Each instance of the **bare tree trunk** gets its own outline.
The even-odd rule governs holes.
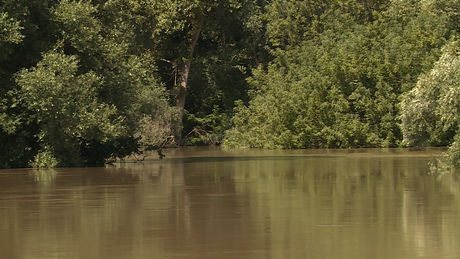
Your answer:
[[[178,87],[178,96],[176,102],[176,106],[178,110],[178,120],[174,130],[176,145],[183,145],[182,135],[183,121],[185,102],[187,96],[187,92],[188,82],[191,64],[195,47],[199,38],[204,20],[204,16],[199,16],[193,23],[193,31],[192,40],[189,47],[189,56],[186,61],[182,65],[180,79],[180,83]]]

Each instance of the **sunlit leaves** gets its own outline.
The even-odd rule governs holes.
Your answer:
[[[101,85],[101,79],[93,73],[78,74],[78,60],[73,56],[68,56],[58,53],[52,52],[44,55],[42,60],[35,68],[21,71],[17,77],[17,82],[20,87],[18,95],[21,104],[31,111],[34,119],[40,128],[38,137],[43,147],[49,148],[60,159],[63,164],[69,163],[68,159],[79,160],[79,145],[84,141],[98,140],[103,142],[124,134],[121,118],[117,118],[115,108],[98,101],[96,93],[97,87]]]
[[[5,43],[16,43],[16,44],[21,42],[24,36],[20,32],[22,28],[19,21],[9,17],[7,13],[4,13],[0,12],[0,44]]]
[[[247,107],[240,105],[234,118],[235,128],[229,132],[228,145],[237,145],[240,137],[243,146],[295,148],[316,147],[386,147],[399,145],[402,138],[398,121],[400,95],[413,87],[419,74],[429,70],[439,55],[439,49],[447,39],[446,16],[436,14],[433,6],[424,6],[420,1],[393,1],[389,3],[382,1],[329,1],[325,2],[305,1],[279,1],[272,2],[267,8],[267,31],[275,59],[266,71],[256,70],[250,82],[256,89]],[[281,140],[281,136],[289,136],[290,141]]]
[[[448,44],[443,50],[443,54],[430,72],[422,75],[417,83],[417,86],[404,96],[402,104],[402,126],[405,142],[409,145],[435,145],[446,144],[451,141],[452,133],[457,130],[460,120],[460,76],[458,72],[460,68],[460,60],[458,56],[458,42],[455,41]]]

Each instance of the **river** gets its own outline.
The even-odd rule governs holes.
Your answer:
[[[215,259],[237,258],[260,259],[294,259],[305,258],[376,259],[457,258],[460,253],[460,181],[458,176],[450,174],[443,175],[429,174],[429,163],[441,153],[439,149],[408,150],[404,149],[301,150],[268,151],[256,150],[225,150],[216,148],[165,149],[166,158],[160,160],[154,157],[141,163],[126,162],[100,168],[66,168],[50,170],[17,169],[0,171],[0,258],[11,259],[41,258],[124,259],[160,258]]]

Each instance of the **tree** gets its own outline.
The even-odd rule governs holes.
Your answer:
[[[192,64],[193,68],[189,82],[190,87],[187,92],[187,100],[185,108],[184,127],[183,133],[188,133],[184,140],[189,144],[220,144],[225,132],[230,126],[229,120],[233,114],[234,102],[240,100],[248,101],[247,93],[249,86],[246,79],[251,76],[251,69],[268,62],[271,58],[264,47],[266,42],[265,35],[265,28],[262,17],[264,1],[240,1],[241,7],[228,12],[224,9],[216,11],[217,15],[209,15],[205,20]]]
[[[231,62],[231,66],[244,68],[248,58],[241,53],[255,50],[256,46],[247,51],[243,48],[235,50],[237,42],[247,42],[241,38],[242,32],[230,26],[243,27],[243,19],[247,19],[245,24],[255,32],[257,25],[252,12],[259,12],[257,1],[198,1],[148,1],[138,6],[148,17],[152,17],[156,22],[152,40],[157,57],[163,61],[159,66],[164,76],[164,81],[170,82],[170,88],[174,88],[174,100],[179,114],[175,130],[176,144],[183,144],[182,136],[184,111],[188,94],[192,92],[196,94],[200,92],[201,87],[190,88],[190,79],[208,86],[216,82],[216,70],[212,71],[213,75],[209,76],[205,71],[210,69],[229,69],[225,62]],[[224,61],[224,58],[229,58],[228,52],[238,55],[238,60],[232,57],[233,60]],[[195,73],[190,69],[193,65],[203,70]],[[212,113],[215,103],[211,103],[206,113]],[[257,40],[252,38],[252,45],[256,44]],[[247,38],[256,36],[252,32]],[[198,107],[192,107],[192,110],[198,110]],[[220,67],[215,64],[221,62]],[[204,77],[198,79],[198,75]],[[223,106],[220,102],[217,106]],[[173,75],[171,81],[171,70]]]
[[[120,139],[115,138],[110,142],[91,141],[91,145],[95,147],[87,152],[92,156],[98,154],[97,149],[107,150],[103,153],[102,160],[108,156],[121,157],[144,150],[160,148],[170,135],[171,122],[174,118],[174,114],[169,107],[165,90],[157,75],[154,58],[150,52],[151,50],[143,45],[146,41],[141,34],[151,32],[156,28],[147,25],[141,16],[136,14],[135,5],[125,1],[107,1],[98,6],[82,2],[62,1],[55,11],[54,19],[61,30],[62,49],[66,53],[80,56],[82,71],[93,71],[104,79],[100,87],[96,89],[98,99],[104,103],[114,105],[117,115],[123,118],[123,126],[126,130],[126,134]]]
[[[383,1],[373,1],[369,4],[359,1],[331,1],[324,5],[320,2],[300,1],[296,4],[282,0],[274,1],[268,6],[267,10],[278,10],[279,15],[271,15],[267,18],[270,46],[275,58],[266,69],[262,68],[255,71],[251,81],[254,91],[248,106],[239,105],[233,118],[234,128],[228,132],[227,145],[278,148],[341,147],[390,147],[400,145],[402,138],[398,117],[400,113],[398,104],[401,94],[411,89],[415,85],[418,74],[429,70],[440,54],[439,50],[449,35],[446,28],[447,20],[445,15],[438,15],[434,7],[418,1],[409,2],[397,1],[387,4]]]
[[[91,72],[78,75],[78,59],[74,56],[68,56],[54,52],[44,54],[43,60],[38,63],[37,67],[19,72],[17,76],[17,82],[20,87],[18,94],[19,102],[31,112],[29,122],[37,125],[39,129],[38,138],[41,148],[39,152],[56,158],[60,165],[83,165],[80,149],[92,141],[105,142],[124,135],[125,130],[122,124],[123,118],[117,116],[115,107],[99,102],[95,89],[101,86],[102,80],[97,75]]]
[[[0,55],[0,63],[7,60],[9,54],[13,51],[12,48],[14,44],[20,44],[24,36],[21,33],[21,29],[20,22],[14,19],[9,17],[8,13],[2,12],[4,13],[0,13],[0,47],[3,51]],[[12,132],[14,127],[13,122],[7,118],[7,114],[5,113],[7,108],[7,101],[5,97],[6,91],[6,87],[2,87],[0,90],[0,124],[5,131]],[[4,80],[7,72],[0,67],[0,78],[2,79],[0,82]]]
[[[443,54],[435,64],[432,70],[422,75],[414,88],[403,97],[402,105],[402,126],[405,144],[409,146],[428,146],[451,145],[446,154],[440,159],[439,168],[441,170],[460,169],[459,148],[460,135],[459,131],[460,117],[460,77],[458,72],[460,68],[460,60],[458,53],[460,46],[458,41],[450,41],[443,49]]]
[[[2,166],[26,166],[29,160],[36,160],[34,165],[53,164],[58,161],[61,166],[100,164],[107,158],[122,157],[161,146],[170,135],[171,122],[175,116],[169,106],[166,92],[159,78],[151,48],[145,46],[145,35],[141,16],[135,14],[135,10],[123,8],[127,1],[100,1],[99,5],[84,1],[6,1],[4,6],[23,19],[20,24],[25,27],[22,31],[24,36],[21,46],[14,48],[5,61],[10,66],[3,66],[9,73],[1,79],[8,83],[5,88],[4,115],[2,119],[1,145],[17,146],[21,154],[7,154],[0,156]],[[148,27],[147,34],[151,37],[154,27]],[[14,73],[18,74],[12,79]]]
[[[14,74],[24,67],[29,67],[35,65],[41,58],[41,52],[46,52],[52,47],[49,43],[54,41],[54,29],[50,24],[50,14],[49,7],[54,5],[56,1],[52,0],[3,0],[0,6],[0,11],[2,18],[2,41],[0,45],[2,49],[0,56],[0,161],[0,167],[14,167],[27,166],[27,162],[32,159],[37,150],[30,144],[36,141],[34,135],[37,133],[35,128],[25,124],[21,118],[28,112],[22,108],[16,105],[14,92],[17,88],[14,78]]]
[[[0,46],[4,51],[2,52],[2,56],[0,56],[0,60],[5,60],[6,56],[11,50],[9,47],[13,44],[19,44],[22,40],[24,36],[20,33],[23,28],[20,24],[20,22],[15,19],[11,17],[5,12],[0,12]]]

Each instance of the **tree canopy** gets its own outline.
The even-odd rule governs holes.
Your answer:
[[[449,158],[444,159],[453,165],[458,143],[457,62],[460,4],[457,0],[365,1],[248,0],[204,1],[108,0],[2,0],[0,8],[0,167],[97,165],[107,160],[142,154],[166,145],[221,144],[230,147],[276,148],[348,148],[357,147],[452,146]]]
[[[226,141],[228,145],[269,148],[302,148],[325,147],[341,148],[354,147],[393,147],[401,145],[402,134],[399,125],[399,102],[403,93],[413,88],[420,74],[429,70],[440,55],[440,50],[448,38],[447,17],[438,14],[434,6],[426,6],[421,2],[394,1],[384,4],[380,2],[331,2],[325,5],[309,1],[300,1],[302,8],[297,8],[289,1],[273,1],[267,10],[279,14],[267,16],[267,33],[270,40],[269,46],[275,58],[265,67],[259,67],[253,74],[249,81],[252,91],[252,98],[248,105],[239,104],[236,109],[236,115],[233,119],[234,128],[230,130]]]

